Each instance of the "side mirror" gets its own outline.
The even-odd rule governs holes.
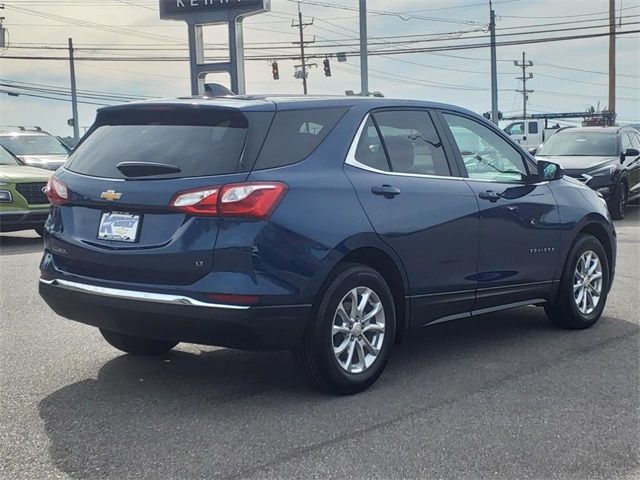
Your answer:
[[[627,148],[622,154],[622,160],[623,162],[626,157],[635,157],[640,156],[640,152],[638,149],[632,148]]]
[[[532,147],[528,149],[528,151],[531,155],[535,155],[538,150],[538,147]]]
[[[537,167],[538,175],[539,179],[543,181],[552,181],[561,179],[564,175],[564,171],[560,165],[555,163],[539,160],[537,163]]]

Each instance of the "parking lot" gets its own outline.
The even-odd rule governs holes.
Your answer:
[[[38,263],[43,242],[31,232],[0,235],[0,478],[402,478],[638,478],[640,434],[639,406],[640,208],[631,206],[627,219],[617,223],[619,249],[616,280],[603,317],[594,328],[584,331],[561,331],[549,325],[542,310],[530,307],[427,327],[397,348],[381,380],[368,391],[352,397],[328,397],[309,387],[287,353],[252,353],[182,344],[172,353],[155,359],[126,356],[110,347],[93,328],[54,316],[37,294]]]

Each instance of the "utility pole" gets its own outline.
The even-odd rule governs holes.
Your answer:
[[[313,25],[313,19],[309,22],[303,24],[302,11],[301,13],[300,3],[298,3],[298,23],[296,24],[292,21],[292,27],[299,29],[299,34],[300,42],[292,42],[295,44],[299,44],[301,53],[301,65],[295,65],[296,68],[300,68],[300,74],[303,84],[303,92],[306,96],[308,92],[307,83],[307,72],[309,67],[316,64],[307,65],[305,57],[305,44],[310,44],[315,42],[315,40],[305,42],[304,37],[304,27]],[[297,71],[295,77],[298,78]]]
[[[528,99],[528,94],[533,92],[533,90],[527,90],[526,85],[527,80],[534,78],[532,73],[527,74],[526,68],[533,66],[533,61],[526,61],[526,54],[524,51],[522,54],[522,64],[517,61],[514,61],[514,65],[522,68],[522,77],[516,77],[523,82],[522,90],[515,90],[523,95],[523,119],[526,119],[527,112],[526,108]]]
[[[79,133],[78,105],[77,98],[76,83],[73,42],[72,37],[68,39],[69,50],[70,72],[71,87],[72,105],[72,116],[73,124],[74,140],[77,145],[80,138]]]
[[[609,80],[609,90],[608,94],[609,100],[608,110],[615,113],[616,109],[616,38],[615,15],[615,0],[609,0]]]
[[[359,4],[360,36],[360,55],[361,77],[361,91],[360,95],[365,97],[369,95],[368,76],[368,42],[367,37],[366,0],[360,0]]]
[[[489,25],[491,37],[491,121],[497,126],[499,122],[498,103],[497,71],[496,42],[495,31],[496,27],[495,22],[495,13],[492,7],[491,1],[489,2],[490,10],[490,23]]]

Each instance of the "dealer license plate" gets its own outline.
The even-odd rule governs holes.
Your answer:
[[[105,240],[125,242],[136,242],[138,238],[141,215],[122,212],[106,212],[102,214],[98,234],[98,239]]]

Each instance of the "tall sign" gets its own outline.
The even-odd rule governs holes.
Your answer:
[[[236,94],[245,94],[244,55],[242,24],[244,17],[270,11],[270,0],[159,0],[160,18],[167,20],[178,20],[186,22],[188,27],[189,51],[192,95],[200,95],[204,94],[204,78],[208,73],[223,72],[228,72],[230,77],[231,89]],[[204,55],[204,47],[202,29],[204,25],[224,24],[228,25],[229,62],[206,62]]]

